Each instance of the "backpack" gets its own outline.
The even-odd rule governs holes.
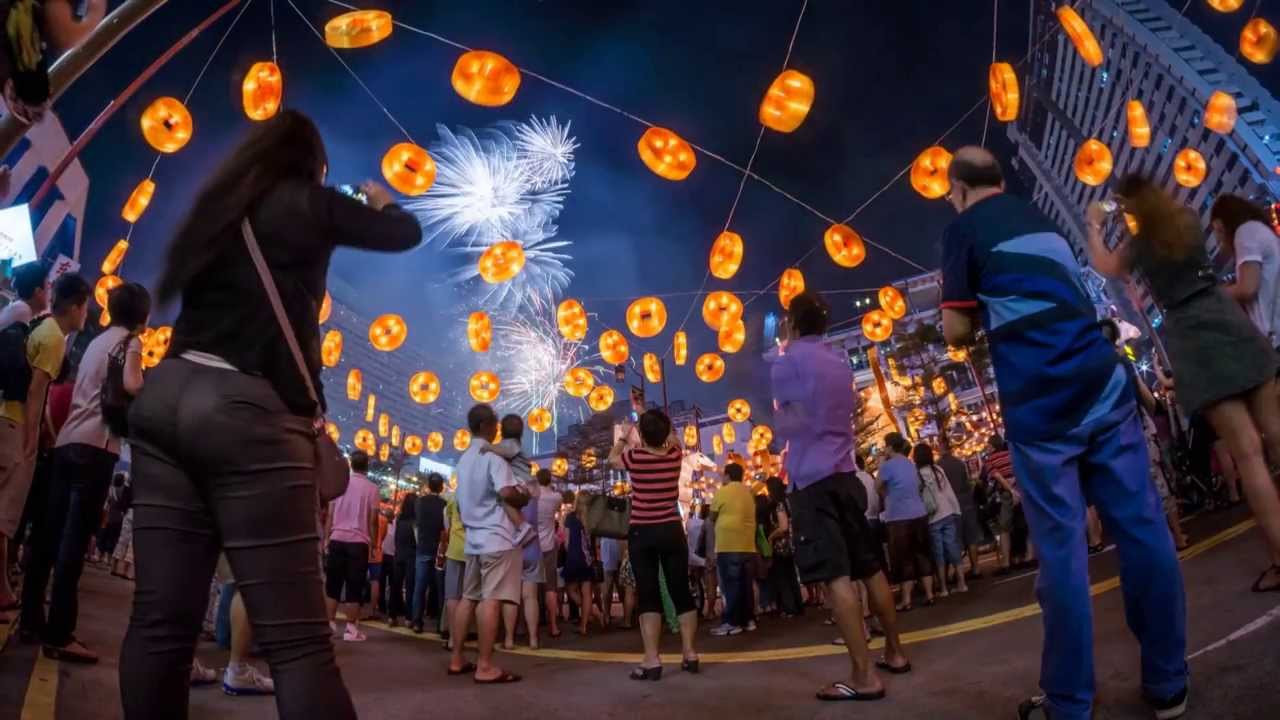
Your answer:
[[[128,346],[134,336],[129,334],[108,354],[106,375],[100,393],[100,409],[105,424],[112,434],[120,438],[128,437],[128,411],[133,398],[124,387],[123,376]]]
[[[33,374],[27,353],[27,341],[32,331],[50,315],[45,314],[35,318],[29,323],[15,322],[0,330],[0,401],[26,402]]]
[[[932,484],[925,480],[922,473],[921,476],[920,493],[926,510],[926,514],[931,517],[937,513],[939,507],[936,492],[932,486]]]

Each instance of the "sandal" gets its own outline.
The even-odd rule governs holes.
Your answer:
[[[487,679],[474,678],[474,684],[506,684],[518,682],[522,679],[520,675],[504,671],[495,678]]]
[[[890,673],[890,674],[901,675],[910,673],[912,670],[912,664],[909,662],[902,666],[894,666],[882,659],[875,662],[875,666],[880,669]]]
[[[1275,572],[1280,577],[1280,565],[1273,565],[1266,569],[1260,574],[1251,587],[1251,591],[1255,593],[1280,592],[1280,578],[1278,578],[1276,583],[1267,587],[1261,586],[1269,573]]]
[[[817,699],[824,701],[838,702],[845,701],[874,701],[883,699],[886,693],[883,689],[874,693],[861,693],[846,683],[837,682],[819,691],[816,695]]]
[[[905,605],[903,606],[899,606],[895,608],[896,612],[901,613],[906,613],[910,612],[914,609],[914,605]]]
[[[660,681],[662,676],[663,667],[661,665],[649,668],[643,667],[637,667],[632,670],[629,676],[630,680],[643,681]]]
[[[456,670],[449,668],[447,672],[449,676],[458,676],[472,674],[476,671],[477,668],[474,662],[466,662],[460,669]]]

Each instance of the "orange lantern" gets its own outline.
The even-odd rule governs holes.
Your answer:
[[[769,426],[761,424],[754,427],[752,431],[752,439],[766,445],[772,441],[774,437],[773,432]]]
[[[337,425],[332,422],[326,422],[326,432],[331,439],[335,444],[339,442],[340,436],[340,431]]]
[[[687,425],[684,430],[684,444],[689,447],[694,447],[698,445],[698,432],[696,426],[692,425]]]
[[[489,371],[478,371],[471,376],[469,383],[469,389],[471,397],[478,402],[483,403],[493,402],[499,396],[501,385],[497,375]]]
[[[736,434],[736,430],[732,423],[727,422],[722,424],[721,432],[721,436],[725,442],[730,444],[735,443],[737,439]]]
[[[1207,174],[1207,164],[1203,155],[1193,148],[1185,148],[1174,157],[1173,172],[1176,182],[1183,187],[1192,188],[1198,187],[1204,180]]]
[[[673,339],[672,351],[674,363],[678,366],[683,366],[687,363],[688,347],[687,333],[682,330],[675,332]]]
[[[362,391],[362,380],[363,378],[362,371],[357,368],[352,368],[348,373],[346,382],[347,394],[348,399],[354,401],[359,399]]]
[[[591,470],[597,465],[597,458],[593,450],[587,449],[580,455],[579,464],[582,469]]]
[[[127,223],[136,223],[148,207],[153,198],[156,187],[155,182],[149,178],[140,181],[130,195],[122,209],[121,216]]]
[[[601,358],[606,362],[612,364],[620,364],[626,362],[629,356],[629,345],[622,333],[616,330],[608,330],[599,337],[599,347]]]
[[[453,440],[453,445],[456,450],[464,451],[470,446],[472,438],[470,431],[464,428],[456,431]]]
[[[585,339],[588,327],[588,319],[584,306],[576,299],[566,299],[560,303],[557,309],[557,323],[559,331],[565,339],[576,342]]]
[[[404,448],[406,453],[412,456],[416,456],[420,455],[424,448],[423,440],[418,435],[410,435],[404,438]]]
[[[919,194],[928,199],[936,199],[945,196],[950,188],[948,170],[953,158],[952,154],[940,146],[933,146],[922,152],[913,163],[910,173],[910,182],[912,186]]]
[[[1138,222],[1136,216],[1126,212],[1122,214],[1127,228],[1131,234],[1136,237],[1139,233],[1140,227]]]
[[[659,127],[650,127],[642,136],[636,145],[640,158],[651,171],[665,179],[674,181],[685,180],[696,166],[696,156],[691,146],[671,130]]]
[[[388,443],[384,442],[380,446],[378,452],[378,457],[381,462],[386,462],[389,460],[390,452],[390,447]]]
[[[435,402],[439,397],[441,390],[440,381],[435,373],[428,371],[420,371],[411,376],[408,386],[408,392],[411,399],[417,403],[425,405]]]
[[[393,351],[401,346],[407,337],[407,325],[402,317],[396,314],[384,314],[376,319],[369,327],[369,338],[372,345],[377,350],[386,352]]]
[[[1207,0],[1208,4],[1214,9],[1223,13],[1229,13],[1238,10],[1243,4],[1244,0]]]
[[[1215,91],[1208,101],[1203,116],[1204,127],[1221,134],[1228,134],[1233,130],[1238,118],[1237,104],[1234,98],[1226,92],[1220,91]]]
[[[434,453],[439,452],[443,447],[443,437],[442,433],[433,431],[427,435],[426,442],[428,451]]]
[[[482,279],[491,284],[505,282],[512,279],[518,274],[525,264],[525,255],[520,243],[512,241],[501,241],[490,246],[483,252],[478,261],[478,272]]]
[[[878,292],[878,299],[881,307],[890,318],[895,320],[900,319],[906,315],[907,309],[907,305],[904,297],[901,292],[891,285],[888,285],[881,288]]]
[[[534,408],[527,414],[527,420],[530,428],[535,432],[544,432],[550,428],[553,420],[551,412],[545,408]]]
[[[141,115],[140,124],[145,140],[157,151],[168,154],[181,150],[190,140],[194,130],[193,118],[181,101],[171,97],[161,97],[153,102]]]
[[[1077,12],[1069,4],[1063,4],[1057,8],[1056,14],[1067,35],[1086,64],[1095,68],[1103,63],[1103,51],[1094,34]]]
[[[802,272],[797,268],[789,268],[782,273],[779,282],[778,295],[780,302],[784,309],[789,309],[792,299],[805,291],[805,282]]]
[[[94,297],[99,306],[106,310],[108,304],[109,292],[123,285],[124,281],[119,277],[115,275],[103,275],[97,282],[94,289]]]
[[[436,175],[436,167],[434,161],[425,149],[410,142],[403,142],[395,145],[383,156],[381,167],[383,176],[391,187],[408,196],[418,196],[424,194],[433,185]]]
[[[746,335],[745,323],[740,319],[730,323],[725,325],[718,333],[718,346],[721,351],[725,353],[732,354],[740,351],[745,343]]]
[[[330,294],[326,291],[322,301],[318,316],[318,323],[323,324],[327,322],[331,315],[332,307],[332,302]]]
[[[390,437],[392,447],[399,447],[402,439],[402,434],[399,425],[392,425]]]
[[[712,435],[712,447],[714,455],[719,455],[723,453],[724,447],[722,439],[720,435]]]
[[[341,49],[356,49],[370,46],[382,41],[391,35],[394,25],[392,17],[388,12],[376,10],[356,10],[337,16],[325,24],[325,43],[331,47]]]
[[[551,464],[551,471],[554,476],[558,477],[562,477],[566,476],[569,470],[568,461],[566,457],[556,457]]]
[[[1247,23],[1241,33],[1239,45],[1240,54],[1250,61],[1256,64],[1265,64],[1271,62],[1274,58],[1280,45],[1280,38],[1275,27],[1265,19],[1257,17]]]
[[[743,302],[733,294],[727,291],[717,291],[709,294],[703,304],[702,313],[704,321],[712,330],[718,331],[725,326],[742,317],[743,313]]]
[[[356,432],[353,439],[353,443],[356,448],[370,454],[376,453],[376,439],[370,430],[363,428]]]
[[[111,318],[108,310],[104,309],[99,313],[99,325],[105,328],[110,326],[111,322]]]
[[[665,305],[661,299],[653,296],[645,296],[634,301],[630,304],[626,312],[626,318],[627,326],[634,335],[641,338],[650,338],[656,336],[664,329],[668,317]]]
[[[376,395],[372,392],[367,395],[366,409],[365,418],[366,422],[372,422],[374,419],[376,407]]]
[[[595,386],[595,381],[594,377],[589,370],[580,367],[571,369],[566,372],[563,384],[566,391],[571,397],[586,397]]]
[[[728,406],[727,411],[728,417],[735,422],[744,422],[749,419],[751,412],[751,408],[748,402],[744,399],[739,398],[731,401]]]
[[[467,326],[467,335],[470,348],[475,352],[486,352],[490,349],[492,337],[492,326],[489,316],[484,311],[477,311],[469,314]]]
[[[275,62],[258,62],[251,66],[242,83],[242,98],[244,111],[251,120],[264,121],[276,115],[282,105],[283,87],[283,76],[281,70]]]
[[[488,107],[496,107],[505,105],[513,99],[521,82],[521,75],[519,69],[502,55],[489,51],[473,50],[465,53],[459,57],[452,72],[451,81],[454,90],[462,97],[472,103]]]
[[[875,309],[865,314],[862,320],[862,327],[864,335],[873,342],[882,342],[891,336],[893,329],[893,320],[883,310]]]
[[[598,385],[589,394],[587,398],[588,405],[596,412],[605,412],[613,405],[615,397],[614,389],[607,385]]]
[[[167,353],[170,346],[172,335],[172,328],[168,326],[162,326],[151,332],[143,344],[141,361],[144,368],[151,368],[157,366]]]
[[[388,437],[390,430],[390,419],[388,413],[383,412],[378,415],[377,428],[379,437]]]
[[[123,261],[130,245],[127,240],[121,239],[115,244],[102,263],[100,269],[104,275],[114,275]]]
[[[738,271],[742,263],[744,252],[744,244],[741,236],[734,232],[726,231],[721,233],[713,243],[710,253],[709,268],[712,275],[721,279],[731,279]]]
[[[722,378],[725,372],[725,361],[717,354],[711,353],[707,353],[700,356],[695,363],[695,374],[702,381],[706,383],[712,383],[716,382]]]
[[[1110,176],[1113,166],[1113,156],[1108,147],[1097,139],[1090,139],[1082,143],[1074,159],[1074,169],[1076,177],[1082,182],[1091,186],[1101,185]]]
[[[1020,92],[1017,76],[1011,64],[1004,62],[998,62],[991,65],[989,71],[989,93],[992,111],[999,121],[1006,122],[1015,120],[1018,116],[1020,105]]]
[[[864,243],[860,235],[846,224],[836,224],[829,227],[824,234],[824,244],[829,255],[836,264],[845,268],[855,268],[865,260],[866,252]]]
[[[321,351],[321,356],[322,364],[326,367],[334,367],[339,363],[343,346],[343,338],[341,332],[337,330],[331,330],[326,333],[322,342]]]
[[[947,357],[954,362],[965,362],[968,358],[968,351],[962,347],[949,346],[946,351]]]
[[[1135,99],[1129,101],[1127,105],[1127,122],[1129,143],[1136,148],[1144,148],[1149,146],[1151,138],[1151,128],[1147,114],[1141,101]]]
[[[758,116],[761,124],[778,132],[791,133],[802,124],[813,104],[815,95],[815,85],[810,77],[795,70],[784,70],[775,79],[766,92],[760,104]]]
[[[661,383],[663,379],[661,362],[655,353],[650,352],[643,355],[643,368],[645,376],[648,382],[653,383]]]

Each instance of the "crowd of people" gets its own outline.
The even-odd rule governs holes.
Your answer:
[[[458,459],[455,493],[438,474],[423,478],[422,489],[384,504],[364,451],[352,451],[339,488],[319,482],[326,465],[317,317],[330,257],[337,246],[398,253],[418,245],[422,230],[376,182],[364,185],[365,204],[323,186],[328,165],[320,135],[307,117],[289,110],[255,128],[212,175],[171,244],[155,295],[160,303],[183,300],[167,358],[143,374],[139,336],[152,314],[152,294],[130,282],[109,292],[109,324],[72,359],[67,340],[84,330],[92,289],[77,273],[48,282],[48,265],[33,262],[12,273],[18,300],[0,310],[0,559],[0,622],[20,614],[19,635],[59,661],[93,663],[99,656],[76,637],[78,585],[87,558],[136,581],[119,685],[127,719],[185,717],[189,686],[219,678],[194,658],[202,631],[231,651],[221,684],[231,694],[274,694],[282,718],[356,717],[335,657],[333,641],[363,642],[362,621],[373,615],[417,633],[437,631],[450,652],[446,673],[490,685],[520,681],[494,654],[523,637],[534,650],[567,628],[638,627],[643,654],[630,679],[661,681],[663,627],[681,638],[680,671],[699,674],[699,622],[715,639],[753,632],[768,614],[790,619],[816,607],[847,650],[851,672],[816,693],[824,702],[885,699],[889,676],[914,672],[899,635],[898,615],[969,590],[982,571],[981,547],[995,546],[998,576],[1036,564],[1045,630],[1041,690],[1018,708],[1021,717],[1088,718],[1093,704],[1092,623],[1087,561],[1106,533],[1118,549],[1127,616],[1142,647],[1142,687],[1158,719],[1180,717],[1188,703],[1185,600],[1176,549],[1185,545],[1173,464],[1158,421],[1176,408],[1206,420],[1223,445],[1222,469],[1237,478],[1271,553],[1253,591],[1280,591],[1280,496],[1266,461],[1280,457],[1280,414],[1275,387],[1280,257],[1275,234],[1245,201],[1224,196],[1214,205],[1212,230],[1237,263],[1234,284],[1216,285],[1196,217],[1142,177],[1127,177],[1115,189],[1116,206],[1089,208],[1090,261],[1099,272],[1120,278],[1140,269],[1164,311],[1168,364],[1154,393],[1117,349],[1118,325],[1098,322],[1067,243],[1029,203],[1005,193],[1001,166],[985,149],[963,148],[954,155],[948,200],[960,215],[944,233],[942,325],[948,343],[964,347],[983,329],[991,349],[1007,429],[976,467],[941,448],[891,432],[873,447],[857,447],[852,424],[858,401],[848,360],[822,342],[831,314],[820,295],[806,291],[791,301],[770,375],[784,472],[751,478],[742,463],[723,463],[713,495],[681,503],[682,448],[664,411],[650,407],[622,427],[607,463],[630,477],[626,510],[562,488],[523,453],[524,422],[480,403],[466,414],[473,440]],[[1103,241],[1118,209],[1133,216],[1138,231],[1115,247]],[[885,651],[873,660],[867,642],[882,634]],[[254,647],[270,668],[268,676],[248,661]],[[129,476],[115,473],[126,442]],[[21,567],[21,595],[10,580]]]

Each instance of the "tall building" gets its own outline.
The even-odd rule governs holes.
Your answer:
[[[1147,173],[1201,215],[1206,228],[1213,199],[1225,192],[1266,201],[1280,195],[1280,103],[1236,59],[1163,0],[1083,0],[1075,5],[1103,48],[1104,60],[1098,68],[1088,66],[1061,28],[1051,0],[1037,0],[1031,28],[1032,61],[1022,81],[1023,107],[1018,119],[1007,127],[1017,152],[1012,169],[1033,192],[1034,202],[1062,229],[1082,265],[1087,265],[1084,214],[1089,203],[1107,196],[1107,185],[1092,187],[1076,179],[1072,163],[1081,144],[1094,137],[1108,146],[1114,158],[1114,178],[1129,172]],[[1233,96],[1240,115],[1231,133],[1222,135],[1204,127],[1203,113],[1211,94],[1220,90]],[[1174,156],[1184,147],[1197,149],[1207,161],[1206,179],[1196,188],[1182,188],[1173,179]],[[1146,148],[1133,148],[1127,136],[1127,103],[1135,98],[1143,103],[1151,128],[1151,142]],[[1127,295],[1155,328],[1161,318],[1144,287],[1127,288],[1110,283],[1112,299]]]

